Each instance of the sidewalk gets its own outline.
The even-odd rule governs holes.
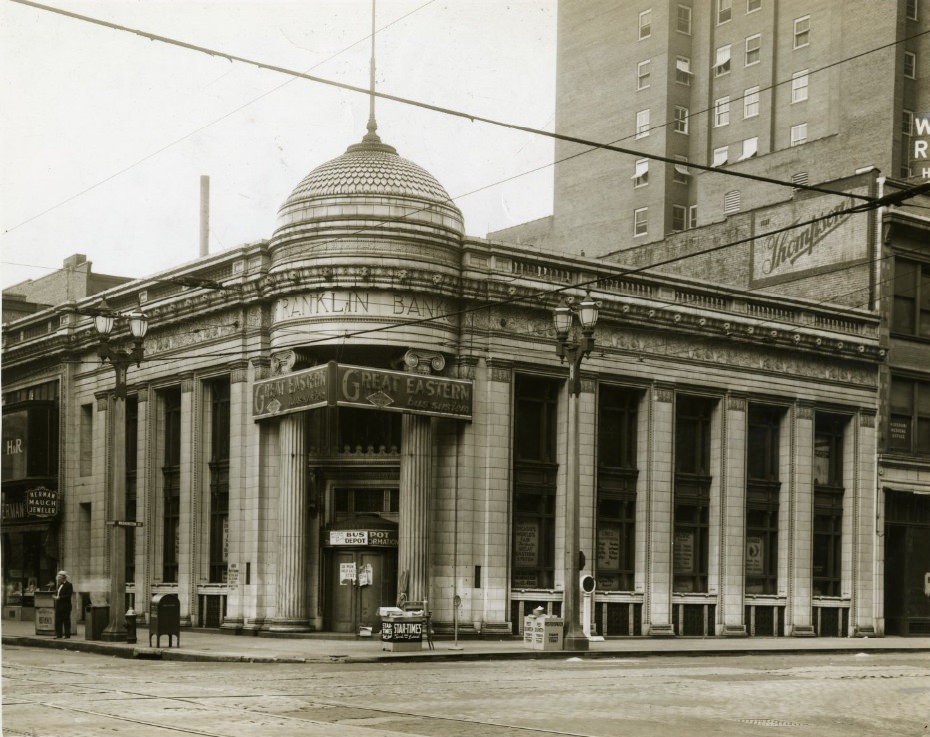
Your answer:
[[[77,632],[68,640],[35,634],[34,622],[3,620],[0,624],[3,645],[65,649],[128,658],[195,661],[271,663],[456,661],[486,659],[524,659],[576,657],[603,658],[712,654],[717,656],[771,653],[818,653],[823,654],[871,652],[930,652],[930,637],[918,638],[889,637],[879,638],[791,638],[787,637],[705,638],[621,638],[591,642],[587,653],[532,650],[519,639],[477,640],[434,639],[435,650],[428,650],[425,641],[422,650],[414,652],[385,652],[378,637],[357,638],[326,633],[283,637],[259,637],[249,634],[239,635],[213,630],[184,628],[169,648],[167,636],[162,636],[160,648],[154,637],[150,648],[148,628],[139,626],[136,644],[85,640],[84,624],[78,625]]]

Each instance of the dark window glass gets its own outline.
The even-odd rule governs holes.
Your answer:
[[[748,416],[747,456],[746,543],[745,555],[746,594],[777,594],[778,528],[779,498],[779,430],[783,412],[779,409],[750,404]]]
[[[137,457],[138,443],[137,439],[138,419],[138,401],[136,396],[131,396],[126,398],[125,411],[125,441],[126,455],[125,462],[126,478],[125,519],[132,521],[136,520],[138,511],[137,498]],[[135,555],[137,531],[135,528],[125,528],[125,579],[127,583],[133,583],[135,579]]]
[[[180,496],[181,418],[181,392],[179,387],[165,391],[162,395],[164,418],[162,475],[163,479],[163,561],[162,581],[168,583],[176,583],[178,579],[179,553]]]
[[[817,412],[815,423],[813,558],[813,594],[821,596],[841,596],[841,562],[843,499],[844,494],[842,466],[843,462],[843,435],[848,418]]]
[[[221,379],[207,383],[210,400],[210,419],[211,457],[209,462],[210,476],[210,563],[209,574],[211,583],[226,582],[228,574],[229,496],[230,426],[230,383],[228,379]]]
[[[930,454],[930,382],[893,377],[891,381],[888,426],[886,444],[888,450],[924,455]]]
[[[342,452],[369,453],[397,453],[401,446],[401,431],[402,414],[395,412],[382,412],[357,408],[339,407],[338,412],[338,439],[337,450]]]
[[[514,488],[512,530],[512,584],[514,588],[550,588],[554,587],[556,475],[559,467],[555,461],[558,381],[537,377],[517,376],[515,384],[514,458]]]
[[[897,333],[910,336],[930,338],[930,264],[923,264],[896,258],[894,262],[894,299],[892,319],[892,330]]]

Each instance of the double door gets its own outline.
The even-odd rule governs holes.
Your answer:
[[[326,582],[327,620],[326,629],[335,632],[358,633],[360,626],[374,627],[377,623],[379,607],[396,605],[397,559],[397,549],[359,548],[355,549],[333,548],[328,551],[327,576]]]

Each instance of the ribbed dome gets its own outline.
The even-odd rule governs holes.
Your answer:
[[[393,147],[379,142],[363,142],[349,147],[344,154],[321,165],[310,172],[296,187],[282,206],[282,212],[290,204],[310,198],[352,195],[390,195],[415,198],[453,206],[447,192],[431,174],[418,165],[399,156]]]

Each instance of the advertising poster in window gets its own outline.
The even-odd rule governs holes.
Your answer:
[[[539,565],[539,522],[535,520],[517,520],[514,526],[514,553],[513,566],[514,570],[513,585],[522,588],[531,588],[538,585],[536,569]]]
[[[694,531],[676,531],[674,538],[674,569],[676,573],[690,573],[694,572]]]
[[[340,585],[344,586],[349,585],[354,585],[357,577],[357,568],[355,562],[341,562],[339,575],[340,581]]]
[[[763,575],[764,571],[763,565],[764,551],[764,542],[762,538],[753,536],[746,539],[746,576],[753,576]]]
[[[603,570],[618,570],[620,561],[620,532],[619,527],[615,525],[603,526],[598,530],[597,561],[597,568],[599,573]]]
[[[830,480],[830,443],[829,438],[823,437],[816,437],[815,442],[813,475],[815,484],[829,484]]]

